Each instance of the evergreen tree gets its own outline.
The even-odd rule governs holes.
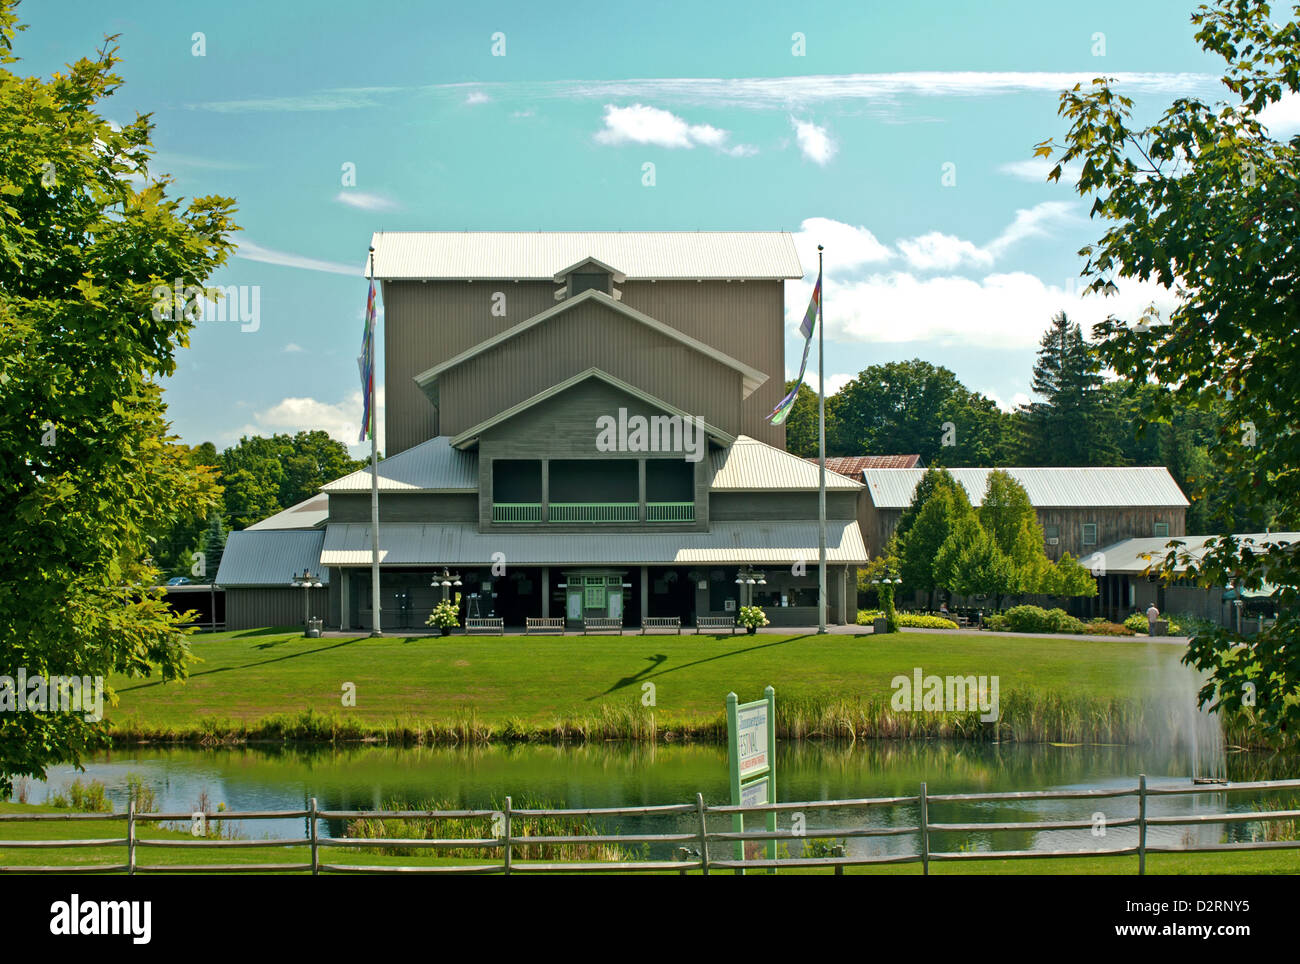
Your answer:
[[[1114,414],[1108,409],[1107,397],[1103,392],[1099,361],[1093,348],[1084,338],[1078,324],[1069,321],[1064,312],[1059,312],[1040,341],[1040,349],[1033,372],[1032,390],[1042,399],[1021,407],[1024,415],[1020,457],[1025,465],[1068,466],[1111,465],[1120,454],[1106,426],[1114,423]]]

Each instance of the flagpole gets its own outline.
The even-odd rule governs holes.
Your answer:
[[[824,306],[825,292],[823,287],[818,302],[819,367],[819,497],[818,501],[819,527],[819,577],[818,634],[827,633],[827,558],[826,503],[825,431],[824,362]],[[818,245],[819,263],[818,280],[822,282],[823,245]]]
[[[377,417],[375,404],[374,373],[377,367],[377,360],[375,356],[377,337],[377,314],[370,331],[371,373],[368,385],[371,451],[371,526],[372,558],[371,565],[372,637],[382,637],[381,616],[382,603],[381,598],[379,558],[379,507],[377,461]],[[370,284],[374,284],[374,245],[369,247],[370,267]]]

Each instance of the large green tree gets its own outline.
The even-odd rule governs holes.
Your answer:
[[[904,514],[908,519],[908,526],[896,539],[900,575],[906,592],[921,591],[929,595],[929,607],[933,608],[934,590],[946,585],[944,579],[936,570],[936,557],[959,524],[975,516],[964,488],[944,469],[930,469],[918,485],[911,504]]]
[[[951,370],[917,359],[868,367],[827,401],[827,450],[834,455],[887,454],[919,454],[927,465],[966,466],[1004,464],[1007,416],[989,399],[966,388]]]
[[[1225,60],[1226,102],[1208,103],[1196,97],[1177,98],[1152,124],[1135,122],[1132,102],[1104,78],[1062,93],[1059,113],[1070,125],[1062,143],[1043,142],[1036,151],[1057,161],[1049,177],[1059,179],[1066,163],[1078,171],[1077,192],[1092,199],[1092,215],[1106,225],[1099,241],[1082,249],[1084,277],[1091,290],[1104,293],[1141,280],[1167,288],[1172,306],[1159,322],[1113,318],[1093,329],[1105,364],[1136,382],[1153,381],[1167,390],[1154,395],[1155,416],[1167,416],[1174,407],[1222,410],[1224,419],[1208,449],[1210,469],[1203,485],[1215,487],[1234,504],[1231,513],[1262,528],[1273,506],[1282,506],[1273,523],[1293,528],[1300,524],[1300,357],[1295,347],[1300,318],[1300,137],[1272,137],[1263,117],[1264,109],[1300,92],[1300,5],[1290,7],[1291,19],[1276,16],[1268,4],[1248,0],[1222,0],[1199,7],[1192,17],[1200,46]],[[1275,625],[1247,641],[1225,631],[1195,636],[1184,659],[1211,676],[1201,700],[1215,709],[1249,707],[1266,730],[1277,732],[1300,723],[1300,560],[1295,547],[1273,542],[1265,549],[1246,550],[1226,534],[1189,572],[1205,584],[1275,585],[1282,614]]]
[[[184,632],[156,589],[150,535],[212,502],[216,495],[169,435],[159,380],[169,375],[194,323],[180,311],[155,311],[154,286],[201,286],[230,250],[232,201],[211,196],[182,203],[167,196],[168,181],[151,176],[151,121],[144,115],[119,128],[99,114],[100,104],[119,87],[113,43],[46,80],[12,72],[17,25],[12,3],[0,0],[0,674],[107,677],[111,673],[183,676],[188,656]],[[0,792],[17,773],[41,775],[53,762],[77,762],[105,738],[104,726],[77,712],[0,712]]]
[[[226,519],[232,529],[242,529],[272,514],[311,497],[325,484],[364,466],[365,462],[351,458],[345,445],[320,430],[265,436],[242,437],[238,444],[223,451],[219,457],[220,479],[225,490],[224,497]]]
[[[1115,416],[1107,409],[1107,397],[1102,391],[1101,365],[1095,349],[1084,337],[1078,324],[1070,321],[1064,312],[1058,312],[1040,341],[1040,348],[1033,372],[1032,387],[1038,398],[1022,408],[1020,461],[1026,465],[1065,466],[1114,465],[1119,454],[1114,439]]]

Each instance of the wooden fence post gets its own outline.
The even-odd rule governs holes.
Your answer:
[[[313,876],[319,874],[318,829],[317,800],[314,796],[310,801],[310,811],[309,815],[310,825],[311,871]]]
[[[709,861],[705,807],[703,802],[702,793],[696,792],[696,805],[698,817],[701,865],[702,875],[709,875]]]
[[[1139,777],[1139,818],[1138,822],[1139,836],[1138,853],[1139,875],[1145,875],[1147,835],[1147,796],[1146,775],[1142,773]]]
[[[511,822],[512,798],[508,795],[505,800],[504,815],[504,875],[511,875]]]
[[[136,810],[136,802],[133,796],[128,802],[127,825],[127,844],[128,856],[127,869],[128,875],[134,875],[136,866],[136,822],[135,818]]]
[[[841,858],[846,855],[846,849],[844,845],[836,845],[832,847],[831,854],[834,857]],[[834,869],[834,875],[838,876],[842,876],[844,871],[843,865],[836,865]]]
[[[920,813],[920,840],[923,875],[929,875],[929,863],[930,847],[929,840],[927,784],[923,781],[920,785],[920,797],[919,801]]]

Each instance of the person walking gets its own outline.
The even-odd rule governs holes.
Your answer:
[[[1156,634],[1156,624],[1159,617],[1160,613],[1154,601],[1146,612],[1149,630],[1148,635],[1153,636]]]

